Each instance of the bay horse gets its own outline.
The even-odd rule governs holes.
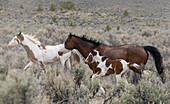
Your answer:
[[[101,43],[91,39],[87,39],[85,36],[79,37],[81,36],[74,35],[70,33],[67,39],[64,44],[65,50],[64,48],[59,51],[64,53],[69,51],[70,50],[77,49],[81,54],[84,58],[86,58],[92,49],[97,48],[98,51],[103,55],[107,57],[112,60],[119,59],[124,59],[125,61],[135,63],[139,65],[146,65],[149,56],[149,52],[152,55],[154,60],[155,60],[155,64],[157,71],[160,76],[162,80],[163,83],[164,81],[163,76],[163,72],[162,57],[160,53],[157,48],[156,48],[152,46],[140,46],[135,44],[131,44],[118,46],[109,46],[105,44]],[[132,68],[133,71],[139,73],[140,75],[142,71],[137,70],[136,68]],[[91,69],[93,70],[95,66],[92,64],[88,64],[90,68]]]
[[[57,61],[60,60],[62,67],[66,67],[64,66],[67,65],[67,68],[70,69],[71,69],[71,65],[70,61],[71,55],[71,51],[69,51],[66,53],[62,55],[59,55],[58,52],[60,49],[64,48],[64,44],[51,45],[47,45],[41,44],[41,42],[37,40],[32,36],[26,35],[20,32],[19,34],[15,35],[8,45],[9,50],[10,49],[18,45],[19,44],[21,44],[24,48],[27,53],[27,56],[30,61],[24,68],[24,70],[28,69],[30,67],[34,65],[32,64],[36,64],[35,63],[40,65],[41,67],[40,74],[43,68],[44,72],[45,71],[44,64],[52,63]],[[75,59],[76,61],[80,59]],[[72,54],[74,55],[77,53]],[[80,57],[75,57],[78,58]],[[37,76],[39,77],[39,75]]]
[[[86,63],[97,64],[95,65],[96,67],[96,72],[94,73],[93,74],[91,78],[92,78],[92,80],[96,77],[103,77],[108,75],[115,74],[116,76],[117,86],[118,84],[118,83],[122,78],[127,86],[128,82],[127,81],[125,75],[129,70],[132,67],[134,67],[140,70],[141,66],[136,64],[137,63],[132,63],[124,61],[126,60],[121,59],[111,60],[106,57],[101,55],[96,49],[93,49],[89,54],[85,60]]]

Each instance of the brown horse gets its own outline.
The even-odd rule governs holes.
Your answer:
[[[61,50],[58,52],[62,52],[64,53],[68,51],[66,50],[71,50],[76,49],[81,53],[84,58],[86,58],[91,51],[92,49],[97,48],[98,51],[103,55],[107,57],[112,60],[119,59],[123,59],[129,62],[135,63],[139,65],[144,65],[147,63],[148,57],[149,56],[148,51],[152,55],[155,61],[156,69],[157,67],[158,74],[162,76],[163,71],[162,58],[160,52],[155,47],[151,46],[141,46],[133,44],[124,45],[118,46],[109,46],[102,43],[97,42],[91,39],[87,39],[85,36],[81,37],[74,35],[70,33],[66,41],[65,42],[65,50]],[[133,71],[139,73],[140,75],[142,71],[137,70],[136,68],[132,68]],[[93,70],[94,67],[93,64],[88,64],[91,69]],[[162,77],[161,77],[162,79],[164,78]]]

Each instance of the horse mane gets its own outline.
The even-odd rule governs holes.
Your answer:
[[[84,35],[81,37],[74,34],[75,35],[71,34],[70,35],[72,36],[80,39],[84,41],[89,42],[93,44],[98,46],[99,44],[100,46],[100,42],[93,39],[92,38],[88,39],[86,35]]]
[[[35,39],[35,36],[25,35],[24,36],[35,44],[40,45],[41,43],[39,40]]]

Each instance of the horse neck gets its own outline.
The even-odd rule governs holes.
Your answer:
[[[34,43],[28,39],[26,38],[28,37],[24,37],[24,40],[21,42],[23,43],[21,43],[25,50],[26,51],[28,52],[27,46],[28,47],[31,49],[34,49],[38,48],[38,45]],[[33,51],[35,50],[31,50]]]
[[[94,61],[97,62],[102,62],[102,56],[93,56]]]
[[[93,49],[95,46],[93,43],[87,42],[83,40],[77,38],[74,40],[74,44],[75,48],[76,49],[81,53],[84,58],[86,58],[90,52],[92,48]]]

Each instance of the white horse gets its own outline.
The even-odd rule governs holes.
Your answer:
[[[66,67],[64,66],[67,65],[67,68],[71,70],[71,65],[70,61],[71,55],[71,51],[68,51],[67,53],[60,55],[58,53],[59,50],[63,48],[65,49],[64,46],[64,44],[50,45],[44,45],[42,44],[32,36],[26,35],[24,35],[24,34],[20,32],[20,33],[15,36],[8,45],[9,50],[10,49],[18,45],[19,44],[21,44],[24,48],[27,53],[27,55],[30,61],[25,67],[24,70],[28,69],[30,67],[34,65],[32,64],[36,64],[35,63],[40,65],[41,67],[40,74],[42,70],[42,68],[45,72],[44,64],[56,62],[58,60],[60,60],[62,67]],[[78,62],[80,60],[78,59],[74,59]],[[73,55],[77,55],[75,52]],[[78,58],[80,57],[75,57]]]

